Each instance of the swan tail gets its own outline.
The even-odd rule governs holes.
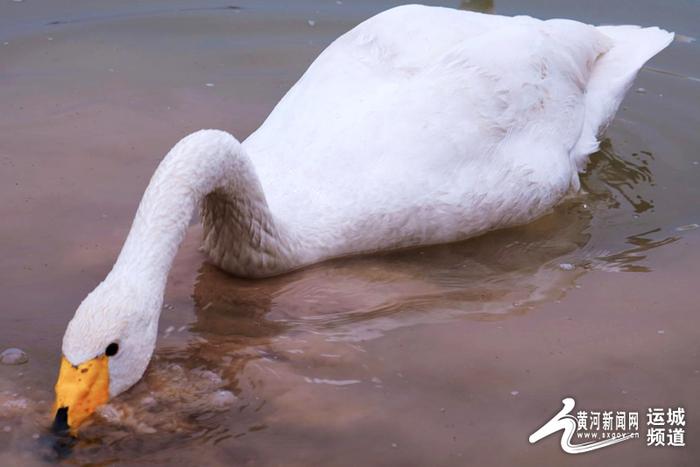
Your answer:
[[[585,118],[581,135],[571,154],[579,172],[584,170],[589,155],[597,150],[599,146],[598,136],[605,130],[615,114],[625,94],[630,87],[638,72],[647,61],[669,45],[675,34],[656,27],[642,28],[638,26],[626,25],[624,26],[600,26],[596,29],[612,40],[612,47],[598,57],[586,87]]]

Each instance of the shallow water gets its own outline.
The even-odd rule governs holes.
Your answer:
[[[193,224],[170,276],[156,355],[143,381],[101,411],[62,462],[73,464],[306,465],[697,465],[700,454],[698,299],[700,196],[700,51],[697,4],[656,2],[496,2],[461,2],[462,7],[492,9],[497,13],[571,18],[598,23],[633,23],[664,26],[682,36],[643,69],[583,179],[584,192],[533,224],[456,244],[332,262],[261,282],[231,278],[205,262],[197,251],[199,227]],[[196,1],[108,2],[27,0],[0,4],[0,287],[0,350],[16,346],[28,352],[28,364],[0,367],[0,465],[37,465],[58,461],[46,435],[63,331],[79,302],[107,273],[120,247],[139,199],[158,161],[183,134],[204,127],[226,128],[242,139],[250,133],[326,44],[356,23],[394,3],[361,1],[272,3]],[[531,446],[526,438],[558,409],[564,396],[574,396],[581,406],[644,410],[652,406],[684,406],[688,413],[687,448],[646,448],[642,439],[573,458],[560,452],[558,434]]]

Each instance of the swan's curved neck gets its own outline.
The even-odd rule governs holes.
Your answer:
[[[226,132],[214,130],[202,130],[186,137],[174,146],[159,165],[146,190],[139,206],[130,231],[110,276],[116,276],[147,288],[150,293],[162,295],[172,263],[194,213],[207,195],[223,189],[235,190],[237,198],[244,199],[250,215],[258,218],[258,222],[273,224],[272,217],[267,207],[263,193],[253,167],[242,146],[235,138]]]

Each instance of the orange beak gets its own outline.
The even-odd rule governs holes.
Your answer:
[[[101,405],[105,404],[109,399],[109,376],[108,357],[101,356],[76,366],[72,365],[66,358],[62,357],[59,375],[55,388],[56,397],[53,409],[54,418],[53,431],[63,433],[69,431],[74,435],[79,426]]]

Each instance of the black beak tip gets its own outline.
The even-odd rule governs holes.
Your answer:
[[[69,432],[68,417],[68,407],[62,407],[57,410],[53,424],[51,430],[54,434],[61,435],[67,434]]]
[[[54,463],[67,458],[71,455],[73,448],[77,442],[76,438],[70,434],[70,428],[68,424],[68,407],[62,407],[57,410],[51,429],[51,434],[47,436],[41,436],[39,440],[40,451],[43,458],[48,462]]]

